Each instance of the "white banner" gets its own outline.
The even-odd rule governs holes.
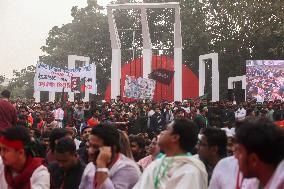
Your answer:
[[[142,99],[153,99],[155,88],[156,83],[155,80],[142,78],[143,77],[136,78],[132,76],[127,76],[125,82],[124,96],[129,98]]]
[[[34,80],[34,87],[35,91],[62,92],[64,87],[64,92],[71,92],[78,93],[86,91],[89,91],[89,93],[95,94],[97,93],[96,76],[96,69],[95,64],[91,64],[88,66],[70,69],[64,69],[53,67],[42,63],[38,63],[36,68],[36,72]]]

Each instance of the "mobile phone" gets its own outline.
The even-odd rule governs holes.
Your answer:
[[[111,156],[110,160],[107,164],[108,167],[113,161],[115,157],[115,151],[113,147],[111,147]],[[100,150],[96,150],[95,155],[94,153],[94,158],[93,162],[95,163],[100,153]]]

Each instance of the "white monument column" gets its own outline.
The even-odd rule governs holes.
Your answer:
[[[178,4],[175,9],[175,16],[174,35],[174,72],[175,70],[174,77],[174,101],[182,101],[182,41],[181,28],[180,11],[180,7]]]
[[[242,89],[245,90],[246,90],[246,84],[247,86],[246,79],[246,75],[242,75],[244,76],[229,77],[228,80],[228,89],[234,89],[234,82],[241,81],[242,83]],[[245,93],[245,101],[246,99],[246,91]]]
[[[219,77],[218,58],[218,53],[210,53],[212,54],[208,54],[199,56],[199,96],[200,96],[204,95],[205,79],[206,78],[205,71],[205,60],[211,59],[212,61],[212,101],[214,102],[219,101]]]
[[[148,79],[148,75],[151,73],[152,55],[152,50],[151,39],[150,37],[146,9],[175,9],[175,29],[174,33],[175,37],[174,54],[174,67],[175,71],[174,78],[175,85],[174,86],[174,100],[182,101],[182,40],[181,31],[180,10],[180,6],[178,2],[171,2],[169,3],[134,3],[112,4],[107,6],[108,19],[110,34],[112,50],[112,55],[111,88],[111,98],[116,98],[116,96],[120,94],[120,80],[121,70],[117,70],[121,67],[121,46],[112,10],[115,9],[140,9],[141,11],[142,34],[143,40],[143,77]]]
[[[112,53],[111,73],[111,99],[116,99],[117,96],[120,95],[120,88],[121,68],[121,46],[119,37],[115,21],[113,13],[112,8],[108,7],[107,9],[109,28],[111,41]]]
[[[35,102],[38,102],[36,103],[40,102],[40,91],[34,91],[34,94]]]
[[[142,8],[141,9],[141,19],[142,29],[143,47],[143,78],[148,78],[149,74],[151,73],[152,57],[152,48],[150,35],[148,23],[147,16],[146,8],[144,7]]]
[[[218,101],[219,101],[219,75],[218,58],[218,53],[212,53],[212,100],[213,102]]]
[[[55,92],[49,92],[49,102],[54,102],[55,100]]]

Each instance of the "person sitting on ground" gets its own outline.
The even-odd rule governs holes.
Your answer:
[[[210,181],[213,171],[213,170],[218,162],[220,160],[225,157],[226,157],[227,153],[227,137],[225,131],[222,130],[217,128],[209,127],[205,129],[201,135],[201,137],[197,145],[197,152],[199,156],[199,157],[203,162],[205,164],[208,175],[208,181]]]
[[[61,138],[56,145],[55,150],[55,156],[56,162],[51,163],[48,168],[51,176],[51,189],[78,189],[84,169],[85,169],[85,164],[80,161],[77,153],[75,144],[73,140],[69,138]]]
[[[157,137],[154,137],[151,142],[151,143],[148,148],[147,151],[148,156],[145,157],[138,161],[138,165],[141,166],[143,170],[155,160],[157,156],[160,152],[160,149],[158,145],[157,144]]]
[[[18,189],[29,189],[33,188],[48,189],[50,188],[50,177],[49,173],[47,169],[43,164],[44,159],[40,158],[34,158],[32,154],[31,145],[31,141],[30,137],[29,132],[25,127],[12,127],[7,129],[1,133],[0,141],[0,145],[1,157],[3,161],[3,164],[0,164],[0,170],[4,170],[4,174],[0,173],[1,177],[6,177],[4,178],[0,178],[1,184],[1,189],[11,189],[9,188]]]
[[[138,165],[132,160],[128,158],[120,152],[119,137],[119,132],[114,126],[100,124],[92,128],[92,132],[89,138],[89,155],[93,161],[86,166],[79,189],[91,189],[95,188],[104,189],[131,189],[135,185],[138,180],[140,176],[140,171]]]
[[[259,187],[267,189],[277,189],[284,188],[284,130],[277,126],[267,119],[246,119],[240,126],[236,131],[236,143],[237,143],[235,156],[238,160],[240,170],[243,174],[243,178],[248,178],[255,177],[259,179],[260,183]]]
[[[49,147],[50,147],[46,155],[46,164],[49,164],[55,161],[55,157],[54,153],[56,144],[58,141],[60,139],[69,135],[70,137],[71,138],[72,138],[66,130],[62,128],[56,128],[52,130],[50,134],[49,143]]]
[[[142,136],[138,136],[136,135],[134,136],[133,136],[129,138],[131,147],[132,154],[134,158],[134,159],[137,163],[138,161],[146,156],[145,146],[146,146],[144,138]]]
[[[207,179],[208,179],[205,166],[200,160],[191,156],[192,151],[197,142],[197,134],[195,126],[193,122],[185,119],[181,119],[179,120],[175,120],[167,125],[166,130],[162,131],[158,139],[158,144],[165,154],[162,158],[156,160],[149,165],[144,171],[142,176],[138,182],[133,189],[156,189],[160,188],[171,189],[190,188],[195,189],[207,189]]]

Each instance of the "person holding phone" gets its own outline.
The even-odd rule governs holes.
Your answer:
[[[119,131],[114,127],[109,125],[99,124],[96,127],[92,128],[92,131],[89,137],[89,146],[88,150],[89,158],[94,159],[85,168],[79,189],[131,189],[135,185],[139,178],[141,173],[139,168],[137,164],[132,160],[123,155],[120,151],[119,138]]]

